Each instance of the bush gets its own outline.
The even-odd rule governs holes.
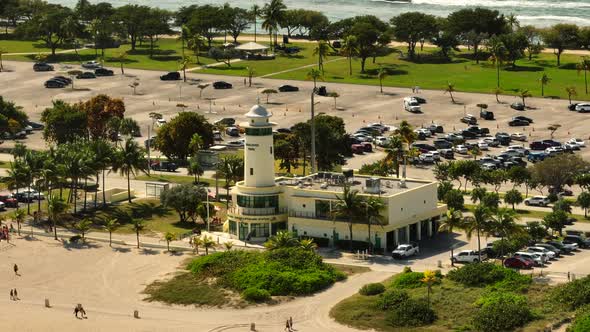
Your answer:
[[[268,301],[271,297],[270,293],[267,291],[263,289],[253,288],[248,288],[242,292],[242,297],[246,300],[252,302],[263,302]]]
[[[388,324],[395,327],[416,327],[430,324],[435,321],[436,315],[434,311],[430,309],[426,301],[420,300],[408,299],[400,305],[395,307],[391,311],[387,313],[385,319]]]
[[[379,283],[371,283],[363,286],[358,292],[362,295],[368,296],[377,295],[382,293],[385,291],[385,287],[383,284]]]
[[[583,305],[590,304],[590,277],[584,277],[584,278],[575,280],[558,286],[552,291],[551,296],[553,301],[566,307],[573,310],[583,306]]]
[[[473,325],[478,331],[493,332],[502,332],[514,330],[516,328],[524,325],[528,322],[533,319],[532,313],[524,296],[516,295],[511,293],[499,292],[495,292],[481,299],[477,303],[480,307],[473,320]]]
[[[329,247],[330,243],[330,242],[329,238],[320,237],[302,236],[298,238],[301,239],[311,239],[316,243],[318,247]]]
[[[380,295],[377,301],[377,307],[382,310],[392,309],[401,305],[409,300],[409,296],[407,292],[403,290],[395,289],[390,289]]]
[[[567,330],[569,332],[585,332],[590,331],[590,306],[587,305],[577,310],[575,318],[572,324]]]
[[[529,284],[525,279],[518,279],[517,272],[507,268],[491,263],[487,263],[483,263],[471,264],[465,265],[455,270],[450,271],[447,275],[449,279],[467,286],[474,287],[479,287],[494,284],[505,279],[511,279],[512,281],[523,282]]]
[[[79,242],[83,238],[79,235],[73,235],[75,236],[71,236],[69,240],[71,244],[72,243],[75,244]]]
[[[424,273],[420,272],[405,272],[407,273],[402,273],[395,277],[391,283],[392,287],[399,288],[416,288],[421,287],[426,285],[421,281],[424,277]],[[438,281],[434,284],[440,284],[442,277],[440,270],[436,270],[436,276]]]

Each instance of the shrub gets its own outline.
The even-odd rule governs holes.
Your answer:
[[[395,289],[390,289],[380,295],[377,301],[377,307],[382,310],[386,310],[394,308],[399,306],[409,300],[409,296],[407,292],[403,290]]]
[[[470,264],[465,265],[455,270],[450,271],[447,275],[449,279],[462,284],[466,286],[475,287],[490,285],[503,280],[509,276],[513,276],[517,272],[492,263],[484,263]]]
[[[253,288],[248,288],[242,292],[242,297],[246,300],[252,302],[263,302],[268,301],[271,297],[270,293],[267,291],[263,289]]]
[[[330,243],[330,242],[329,238],[319,237],[313,237],[305,235],[298,238],[301,240],[304,239],[311,239],[316,243],[318,247],[329,247]]]
[[[391,309],[393,309],[386,314],[385,320],[389,325],[397,327],[415,327],[430,324],[436,319],[436,315],[434,311],[430,309],[426,301],[420,300],[408,299],[401,304]]]
[[[358,292],[362,295],[368,296],[377,295],[382,293],[385,291],[385,287],[383,284],[379,283],[371,283],[363,286]]]
[[[412,272],[412,270],[410,266],[405,266],[402,271],[402,273],[407,273]]]
[[[567,330],[569,332],[585,332],[590,331],[590,306],[587,305],[577,310],[575,319],[571,325]]]
[[[402,273],[395,277],[391,283],[392,287],[399,288],[416,288],[421,287],[426,285],[421,281],[424,277],[424,273],[420,272],[405,272],[407,273]],[[442,277],[440,270],[436,270],[436,276],[438,280],[435,284],[439,284]]]
[[[71,244],[72,243],[77,243],[83,238],[79,235],[73,235],[75,236],[71,236],[69,240]]]
[[[514,330],[516,328],[524,325],[528,322],[533,319],[532,313],[524,296],[516,295],[511,293],[499,292],[495,292],[481,299],[477,303],[480,307],[473,320],[473,325],[478,331],[493,332],[501,332]]]
[[[558,286],[552,291],[551,296],[552,300],[557,303],[565,306],[570,309],[576,309],[582,306],[590,303],[590,277],[584,277]]]

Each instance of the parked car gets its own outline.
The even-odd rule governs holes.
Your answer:
[[[160,80],[164,81],[168,81],[181,80],[181,76],[179,72],[169,72],[165,74],[160,76]]]
[[[233,118],[223,118],[215,121],[212,123],[216,125],[221,124],[225,126],[234,126],[234,125],[236,122],[237,121]]]
[[[425,98],[418,96],[413,96],[409,97],[412,98],[416,100],[419,104],[426,104],[427,102]]]
[[[432,132],[432,134],[439,133],[443,133],[444,131],[444,129],[442,125],[432,124],[426,128]]]
[[[477,118],[470,114],[467,114],[467,115],[461,118],[460,121],[467,124],[472,125],[476,125],[477,123]]]
[[[513,118],[513,119],[522,120],[526,121],[530,123],[533,123],[533,119],[525,116],[516,116],[514,117]]]
[[[460,135],[466,139],[476,139],[478,136],[479,135],[474,132],[466,129],[459,132]]]
[[[480,118],[484,119],[485,120],[494,120],[494,113],[490,111],[482,109],[480,112]]]
[[[151,165],[151,169],[155,171],[161,171],[174,172],[177,170],[178,166],[174,163],[169,161],[163,160],[161,161],[153,161]]]
[[[534,261],[531,260],[524,257],[509,257],[504,260],[504,266],[508,268],[526,269],[530,269],[534,267]]]
[[[480,256],[476,250],[463,250],[459,252],[454,254],[451,258],[452,262],[457,263],[476,263],[480,261]],[[482,261],[486,259],[487,259],[487,255],[483,252],[481,254],[481,259]]]
[[[215,89],[232,89],[233,85],[230,83],[223,81],[217,81],[213,83],[214,90]]]
[[[562,242],[565,244],[569,243],[576,244],[577,244],[579,248],[586,248],[590,247],[590,240],[586,239],[587,238],[580,236],[582,235],[571,235],[567,234],[563,239]]]
[[[451,149],[453,146],[454,145],[450,142],[446,140],[442,139],[437,139],[433,141],[433,144],[436,149]]]
[[[560,147],[562,144],[559,142],[552,139],[548,139],[541,141],[549,147]]]
[[[562,250],[550,244],[546,243],[537,243],[533,246],[543,248],[548,250],[554,252],[556,257],[560,257],[562,253]]]
[[[529,146],[531,150],[539,150],[543,151],[549,147],[551,146],[542,141],[534,141],[530,143]]]
[[[239,135],[240,133],[238,128],[236,127],[230,127],[226,128],[226,134],[229,136],[235,137],[239,137]]]
[[[97,68],[94,73],[97,76],[113,76],[114,74],[113,70],[108,69],[104,68]]]
[[[510,135],[510,137],[512,140],[521,141],[525,141],[527,140],[527,136],[525,134],[518,132]]]
[[[535,152],[530,152],[527,156],[527,160],[530,162],[534,163],[539,161],[543,161],[546,158],[547,154],[543,151],[533,151]]]
[[[546,207],[550,202],[550,201],[547,196],[533,196],[535,197],[531,197],[524,200],[524,204],[528,206],[537,206]]]
[[[581,147],[585,147],[585,141],[583,139],[577,138],[573,138],[569,140],[568,139],[568,143],[574,143]]]
[[[423,153],[419,155],[418,160],[419,160],[424,163],[429,164],[435,163],[434,162],[434,158],[432,154],[427,152],[428,153]]]
[[[577,103],[572,103],[568,105],[568,110],[571,111],[576,111],[576,106],[579,104]]]
[[[425,152],[436,151],[437,149],[436,147],[425,143],[413,143],[412,146],[413,148],[417,149],[421,152]]]
[[[96,75],[94,73],[90,72],[84,72],[76,76],[77,79],[95,79],[96,77]]]
[[[364,152],[373,152],[373,145],[369,142],[364,142],[360,144],[363,146],[364,150]]]
[[[18,207],[18,200],[11,195],[9,194],[7,195],[0,195],[0,202],[4,203],[5,207]]]
[[[525,105],[521,102],[515,102],[511,104],[510,107],[515,110],[521,111],[525,110]]]
[[[72,79],[68,77],[66,77],[62,75],[56,75],[58,76],[54,76],[53,79],[55,79],[63,81],[68,85],[72,83]]]
[[[514,257],[529,259],[533,261],[535,266],[543,266],[547,260],[547,259],[542,257],[540,254],[529,252],[515,252]]]
[[[419,102],[414,98],[410,97],[406,97],[403,101],[404,105],[404,109],[409,112],[414,113],[420,113],[421,111],[421,107]]]
[[[282,85],[278,87],[279,92],[295,92],[299,91],[299,88],[295,86],[291,85]]]
[[[95,61],[90,61],[83,63],[81,66],[86,69],[96,69],[102,67],[102,66],[99,62]]]
[[[528,252],[532,252],[547,256],[549,260],[557,258],[556,257],[556,253],[545,248],[541,247],[534,246],[532,247],[528,247],[527,250]]]
[[[50,79],[45,82],[44,85],[47,88],[63,88],[66,86],[63,82],[56,80]]]
[[[419,247],[418,245],[414,243],[409,243],[411,244],[404,244],[398,245],[396,249],[392,251],[392,257],[396,259],[408,258],[409,257],[419,254]]]
[[[442,149],[438,150],[440,156],[446,159],[454,159],[454,151],[450,148],[448,149]]]
[[[42,130],[44,129],[44,125],[42,124],[30,121],[26,121],[27,125],[31,126],[33,130]]]
[[[44,62],[38,62],[33,65],[33,70],[36,72],[48,71],[52,71],[54,70],[54,66]]]
[[[530,123],[527,121],[518,119],[514,119],[508,122],[509,127],[510,126],[528,126]]]
[[[364,152],[364,146],[361,144],[352,144],[351,147],[352,153],[357,154],[363,154]]]
[[[590,103],[580,103],[575,106],[575,110],[580,113],[585,113],[590,112]]]
[[[561,241],[553,240],[551,241],[547,241],[547,244],[551,245],[566,253],[570,253],[574,251],[578,250],[578,244],[576,243],[565,243]]]
[[[467,154],[468,150],[466,146],[464,145],[458,145],[454,147],[454,152],[461,154]]]
[[[327,90],[326,86],[321,86],[316,89],[316,94],[320,96],[327,96],[328,93]]]

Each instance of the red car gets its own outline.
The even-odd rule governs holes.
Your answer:
[[[351,147],[352,153],[357,154],[363,154],[365,151],[365,149],[363,145],[361,144],[353,144]]]
[[[16,198],[14,198],[10,195],[0,195],[0,202],[4,203],[6,207],[18,207],[18,202]]]
[[[509,257],[511,258],[507,258],[504,262],[504,266],[508,268],[528,269],[533,268],[534,264],[533,260],[526,259],[519,257]]]

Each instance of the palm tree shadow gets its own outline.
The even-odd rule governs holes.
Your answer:
[[[153,249],[149,248],[143,248],[140,250],[140,254],[149,255],[156,255],[160,253],[160,251],[158,250]]]
[[[112,247],[112,249],[114,252],[127,253],[131,251],[131,249],[130,248],[120,247]]]

